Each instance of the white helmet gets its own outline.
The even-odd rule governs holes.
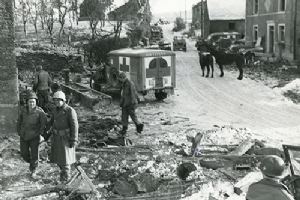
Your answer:
[[[61,100],[66,101],[66,98],[65,93],[61,91],[58,91],[54,93],[53,98],[54,99],[63,99]]]

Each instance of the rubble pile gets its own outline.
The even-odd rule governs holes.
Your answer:
[[[153,198],[158,199],[185,198],[190,199],[194,197],[204,199],[214,198],[221,200],[234,196],[243,197],[244,191],[237,194],[233,186],[248,173],[254,170],[260,160],[257,156],[276,152],[280,154],[278,150],[266,147],[263,142],[254,140],[250,130],[228,126],[214,126],[210,131],[191,127],[187,128],[190,120],[155,112],[157,106],[145,105],[150,109],[143,119],[150,122],[142,135],[135,135],[132,125],[127,138],[132,140],[133,146],[126,146],[117,134],[120,129],[118,105],[111,106],[94,111],[75,106],[78,113],[80,127],[79,131],[80,143],[77,149],[78,162],[97,190],[99,199],[145,199]],[[19,154],[17,137],[10,138],[2,139],[6,143],[1,144],[5,149],[0,151],[1,156],[0,163],[4,172],[1,178],[1,196],[7,197],[18,194],[23,194],[29,191],[34,192],[57,185],[58,168],[48,162],[49,145],[41,145],[41,162],[38,172],[39,180],[32,180],[29,176],[28,165],[21,158]],[[57,193],[48,192],[32,199],[57,199]],[[193,154],[193,149],[197,149],[198,155]],[[154,138],[152,134],[153,130],[157,134]]]
[[[80,142],[77,148],[78,165],[82,168],[88,179],[97,192],[95,199],[179,199],[185,198],[190,199],[216,199],[221,200],[235,197],[242,199],[245,194],[245,184],[236,186],[243,177],[254,171],[254,173],[263,155],[274,154],[282,156],[282,152],[278,149],[270,148],[263,142],[256,140],[250,130],[226,125],[216,125],[208,130],[199,128],[191,123],[189,118],[157,111],[160,110],[160,104],[145,103],[140,105],[137,113],[141,114],[141,119],[146,125],[142,135],[137,135],[132,121],[129,127],[128,134],[124,139],[118,133],[121,128],[120,119],[120,110],[117,104],[113,104],[106,107],[99,107],[95,110],[88,110],[76,103],[72,105],[77,110],[79,121],[79,132]],[[57,188],[58,167],[48,163],[49,145],[44,143],[41,147],[41,162],[38,173],[40,179],[32,180],[29,176],[28,166],[20,157],[18,147],[18,138],[14,137],[8,141],[7,137],[3,145],[6,151],[0,151],[1,155],[0,163],[5,172],[1,179],[1,196],[6,197],[27,194],[28,190],[34,194],[39,194],[33,199],[57,199],[58,189],[64,191],[63,196],[69,192],[68,188]],[[127,139],[131,143],[126,143]]]
[[[258,60],[254,64],[246,66],[245,69],[245,75],[250,78],[253,79],[257,80],[261,80],[265,82],[269,85],[273,87],[282,87],[299,76],[299,70],[297,66],[298,65],[293,65],[290,63],[281,62],[277,61],[271,62],[262,61]]]
[[[19,71],[26,70],[34,70],[36,65],[41,65],[49,72],[58,72],[62,70],[63,69],[70,69],[71,72],[75,72],[80,73],[84,71],[83,67],[82,56],[79,54],[72,54],[68,51],[61,51],[61,52],[57,50],[47,49],[40,47],[43,49],[33,49],[35,48],[30,49],[16,48],[16,63],[19,70]]]
[[[113,132],[118,132],[120,129],[120,121],[119,123],[116,119],[106,118],[97,118],[99,117],[95,115],[91,115],[93,116],[88,117],[83,120],[80,120],[79,122],[81,126],[79,128],[79,132],[82,133],[81,136],[81,143],[83,146],[87,146],[96,148],[110,144],[113,144],[113,138],[112,138],[110,133]]]

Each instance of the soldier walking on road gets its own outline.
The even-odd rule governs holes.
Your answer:
[[[42,135],[45,129],[47,119],[45,113],[40,107],[36,106],[37,98],[36,94],[32,92],[28,94],[26,102],[26,106],[21,109],[18,119],[17,128],[18,135],[20,136],[20,149],[21,155],[26,162],[31,163],[29,168],[31,173],[32,178],[35,178],[36,174],[36,168],[38,167],[39,155],[39,149],[40,135]]]
[[[122,84],[121,97],[120,102],[120,106],[122,109],[122,125],[123,127],[119,134],[125,135],[127,131],[128,127],[128,117],[130,116],[133,122],[135,123],[137,132],[140,133],[144,130],[143,129],[144,125],[138,121],[135,111],[136,107],[138,103],[137,98],[138,98],[136,89],[133,82],[132,82],[127,78],[125,73],[121,72],[119,75],[119,80],[120,80]]]
[[[48,72],[44,71],[41,65],[38,65],[37,68],[37,72],[34,82],[34,89],[37,93],[38,97],[38,105],[46,111],[46,105],[48,102],[50,86],[52,81]]]
[[[51,143],[51,152],[50,161],[57,164],[60,168],[61,172],[60,173],[60,181],[64,182],[70,180],[71,170],[71,165],[76,162],[75,151],[75,147],[78,141],[78,121],[76,112],[73,108],[66,104],[66,96],[62,91],[58,91],[53,94],[53,100],[56,107],[53,112],[51,118],[52,129],[53,133]]]

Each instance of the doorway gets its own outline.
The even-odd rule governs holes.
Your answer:
[[[267,53],[274,53],[274,48],[275,32],[275,24],[273,23],[271,23],[267,25]]]

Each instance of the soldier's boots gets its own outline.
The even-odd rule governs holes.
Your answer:
[[[37,177],[37,173],[36,170],[31,170],[30,177],[34,179],[38,178]]]
[[[64,172],[66,171],[60,173],[60,181],[66,183],[64,182],[68,182],[69,181],[71,177],[69,172]]]
[[[143,131],[144,125],[145,124],[138,124],[136,127],[137,132],[140,133]]]
[[[127,126],[123,126],[122,130],[118,133],[122,136],[125,136],[127,132],[128,127]]]

